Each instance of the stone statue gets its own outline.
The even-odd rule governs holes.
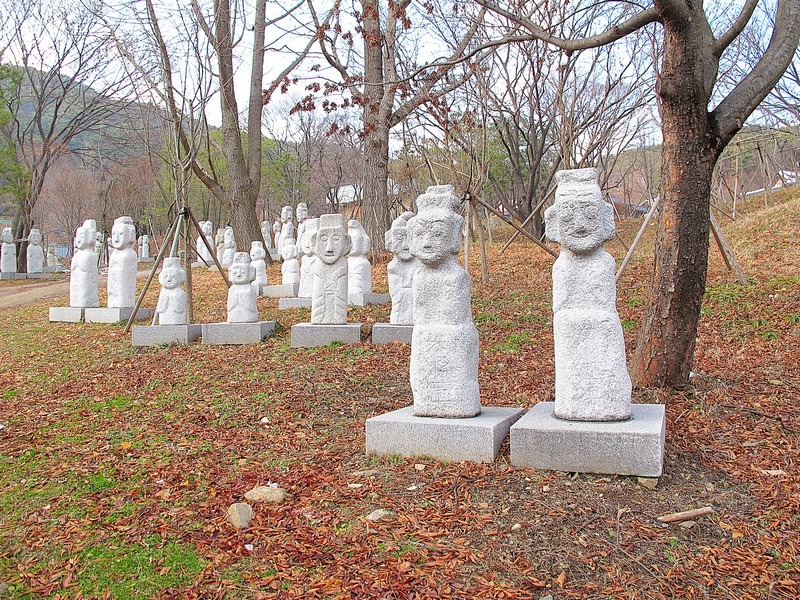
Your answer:
[[[56,252],[56,245],[52,242],[48,244],[47,255],[47,268],[54,271],[60,267],[60,266]]]
[[[559,171],[555,177],[558,184],[554,204],[545,211],[546,236],[561,245],[560,254],[553,267],[553,293],[555,368],[555,416],[562,419],[584,421],[617,421],[629,419],[631,410],[631,381],[627,372],[623,333],[616,307],[615,260],[603,249],[603,243],[614,238],[614,219],[612,206],[603,201],[595,168]]]
[[[71,263],[70,282],[70,306],[77,308],[90,308],[99,307],[98,290],[98,279],[97,256],[94,250],[97,240],[96,221],[88,218],[77,230],[74,243],[75,249]]]
[[[34,228],[30,230],[28,237],[27,260],[27,273],[42,273],[44,269],[44,251],[41,245],[42,236],[39,230]]]
[[[346,229],[344,216],[339,214],[324,214],[319,219],[319,227],[316,233],[312,234],[311,244],[316,258],[314,269],[311,324],[343,324],[347,322],[348,293],[347,289],[348,277],[348,269],[346,257],[351,247],[351,241]]]
[[[163,325],[186,325],[186,295],[182,287],[187,275],[181,265],[181,259],[177,257],[168,257],[164,259],[162,270],[158,277],[162,288],[159,294],[154,321],[154,324]]]
[[[199,221],[200,232],[196,241],[196,251],[199,257],[198,261],[205,263],[208,267],[214,263],[211,252],[204,242],[204,238],[210,247],[214,249],[213,228],[213,223],[210,221]]]
[[[2,245],[0,248],[0,272],[7,273],[17,273],[17,264],[16,247],[12,230],[10,227],[4,227],[0,239],[2,239]]]
[[[316,260],[314,253],[314,249],[311,242],[313,234],[317,232],[319,225],[319,218],[313,218],[305,221],[304,225],[303,232],[298,241],[299,245],[299,249],[302,254],[302,258],[300,272],[300,280],[298,292],[298,297],[303,298],[311,298],[313,293],[314,267]]]
[[[258,321],[257,292],[252,284],[256,277],[256,270],[251,264],[250,255],[246,252],[235,252],[232,262],[228,270],[229,279],[232,284],[228,291],[227,308],[227,323],[254,323]]]
[[[280,234],[277,243],[277,248],[280,253],[284,244],[290,239],[295,239],[295,229],[292,220],[293,211],[291,206],[283,206],[281,213],[281,218],[282,224]]]
[[[371,249],[371,240],[358,220],[349,220],[348,225],[348,233],[351,239],[352,245],[348,258],[348,291],[351,303],[361,304],[361,298],[366,294],[372,294],[372,276],[371,265],[368,258],[368,254]]]
[[[134,307],[136,298],[136,280],[138,257],[133,248],[136,238],[136,233],[132,218],[127,216],[123,216],[116,219],[112,227],[112,246],[114,250],[109,260],[109,266],[107,284],[108,297],[107,302],[109,308]]]
[[[255,277],[252,283],[257,295],[260,289],[260,286],[264,286],[268,285],[268,278],[266,268],[266,251],[261,241],[254,241],[251,243],[250,258],[250,263],[255,271]]]
[[[270,226],[269,222],[265,220],[261,222],[260,226],[260,230],[263,238],[263,242],[269,245],[271,241],[270,234]]]
[[[144,234],[139,237],[138,242],[138,259],[150,259],[149,236]],[[112,241],[113,243],[113,228],[112,230]],[[112,243],[112,247],[116,248]]]
[[[227,226],[224,232],[224,249],[221,263],[224,268],[229,268],[233,263],[234,256],[236,252],[237,247],[233,229],[231,226]]]
[[[225,229],[221,228],[218,228],[215,238],[216,254],[218,262],[222,264],[223,255],[225,250]]]
[[[281,255],[283,262],[281,270],[282,278],[282,285],[298,284],[300,280],[300,264],[298,260],[299,251],[292,238],[285,242],[281,251]]]
[[[96,232],[95,236],[94,249],[95,254],[97,258],[97,264],[103,266],[107,264],[106,259],[106,254],[103,253],[103,237],[104,237],[102,232]],[[109,249],[106,247],[106,251]]]
[[[390,230],[385,233],[385,246],[394,256],[387,266],[389,290],[392,302],[392,307],[390,317],[390,324],[397,325],[413,325],[413,293],[412,286],[414,274],[419,265],[419,261],[411,255],[409,249],[407,224],[409,219],[413,217],[414,212],[405,212],[394,220]]]
[[[280,235],[282,228],[282,224],[280,216],[276,216],[275,220],[272,226],[272,235],[273,233],[272,242],[272,248],[277,248],[278,243]]]
[[[302,235],[305,227],[305,223],[308,218],[308,210],[307,203],[301,202],[295,207],[295,213],[297,222],[296,237],[296,244],[299,246],[301,242]]]
[[[408,241],[410,254],[421,261],[413,279],[413,310],[414,320],[410,364],[410,379],[414,401],[414,416],[447,417],[472,417],[481,413],[478,379],[478,333],[472,320],[471,307],[471,279],[458,262],[457,257],[461,247],[461,229],[463,220],[459,213],[460,203],[451,186],[431,186],[417,200],[418,214],[408,220]]]

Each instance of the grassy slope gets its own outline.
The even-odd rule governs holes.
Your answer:
[[[277,312],[275,300],[260,299],[261,317],[277,319],[287,329],[261,345],[238,348],[193,346],[134,350],[118,326],[48,324],[46,302],[0,312],[0,504],[0,579],[13,585],[12,597],[73,597],[388,598],[536,598],[551,592],[558,597],[687,598],[791,598],[800,596],[798,433],[800,306],[800,200],[794,199],[725,227],[753,286],[738,286],[713,249],[693,385],[683,392],[637,390],[636,401],[668,404],[667,471],[656,490],[645,489],[632,478],[565,474],[511,468],[505,454],[492,466],[363,456],[365,418],[409,404],[408,347],[353,346],[304,350],[289,349],[289,325],[308,319],[308,311]],[[474,285],[473,313],[481,335],[480,380],[484,405],[528,406],[552,398],[553,370],[550,305],[550,257],[529,244],[519,242],[500,258],[497,244],[489,248],[492,282]],[[646,299],[653,232],[620,282],[618,306],[631,350]],[[279,507],[257,506],[253,527],[238,533],[223,522],[224,510],[252,487],[272,481],[288,489],[295,497]],[[224,288],[212,274],[196,275],[197,320],[206,322],[224,319]],[[690,528],[659,526],[654,516],[710,503],[718,511]],[[386,306],[355,310],[351,318],[368,324],[389,319]],[[369,525],[362,517],[378,506],[398,512],[395,520]],[[623,224],[620,236],[631,240],[637,223]],[[385,269],[377,267],[376,289],[385,289]],[[625,249],[615,241],[608,248],[619,260]],[[477,252],[471,253],[472,273],[477,273]]]

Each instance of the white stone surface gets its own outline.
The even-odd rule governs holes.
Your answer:
[[[614,237],[614,220],[612,207],[603,201],[595,168],[557,172],[556,179],[558,185],[554,204],[545,213],[547,237],[561,244],[560,254],[553,267],[553,297],[555,364],[555,415],[560,419],[589,421],[616,421],[630,417],[631,381],[627,371],[623,333],[616,307],[615,261],[603,248],[603,243]]]
[[[349,298],[349,304],[353,306],[361,307],[378,304],[387,304],[391,302],[391,298],[389,294],[367,293],[369,294],[348,294]]]
[[[394,342],[401,343],[411,343],[413,332],[413,325],[398,325],[383,323],[375,323],[372,328],[372,343],[377,345],[386,344]]]
[[[272,225],[272,238],[271,249],[276,249],[277,251],[277,246],[282,228],[282,222],[280,217],[276,217],[276,218]]]
[[[372,293],[372,267],[368,257],[372,242],[360,222],[356,220],[349,220],[348,225],[348,234],[351,239],[351,249],[348,255],[348,294],[350,304],[358,305],[359,301],[364,296]]]
[[[219,228],[216,233],[215,238],[216,255],[219,263],[222,264],[224,252],[225,252],[225,228]]]
[[[254,515],[252,507],[246,503],[235,503],[229,507],[226,513],[226,520],[237,529],[242,529],[247,528]]]
[[[17,273],[17,265],[16,246],[14,243],[13,233],[10,227],[4,227],[0,236],[2,243],[0,247],[0,272],[7,273]]]
[[[132,334],[132,345],[137,347],[146,346],[153,346],[165,344],[177,344],[186,345],[199,338],[202,332],[202,326],[198,324],[185,325],[170,325],[140,326],[134,325],[131,330]]]
[[[414,216],[413,212],[407,211],[394,220],[390,230],[385,233],[385,248],[394,254],[387,267],[388,283],[392,306],[390,317],[390,325],[413,325],[413,290],[412,286],[414,274],[419,266],[419,261],[411,255],[408,243],[408,220]]]
[[[198,262],[207,266],[213,265],[214,261],[211,252],[204,242],[204,238],[208,242],[208,246],[214,249],[215,245],[213,234],[213,223],[210,221],[199,221],[200,233],[196,241],[196,251],[199,258]]]
[[[631,415],[627,421],[604,422],[570,421],[554,417],[554,402],[540,402],[510,429],[511,464],[515,466],[571,472],[597,473],[659,477],[662,473],[665,439],[665,413],[663,405],[645,404],[631,404]]]
[[[276,325],[276,321],[259,321],[243,323],[211,323],[202,325],[202,343],[214,345],[239,345],[258,344],[274,332]]]
[[[250,264],[250,255],[245,252],[236,252],[228,271],[228,277],[232,285],[228,290],[227,307],[227,323],[254,323],[258,321],[257,290],[252,285],[256,276],[255,268]]]
[[[85,308],[77,307],[49,307],[49,322],[78,322],[83,321]]]
[[[138,259],[150,259],[149,236],[147,235],[143,235],[139,237],[138,244]],[[113,228],[112,229],[112,247],[116,248],[116,246],[113,246]],[[134,238],[135,236],[135,229],[134,231]]]
[[[292,220],[293,214],[292,206],[283,206],[281,213],[281,228],[277,243],[277,250],[280,252],[287,241],[295,239],[295,228]]]
[[[32,274],[43,273],[44,269],[44,251],[41,245],[42,237],[38,229],[34,228],[30,230],[28,237],[27,258],[27,273]]]
[[[269,297],[276,297],[280,298],[287,297],[296,297],[299,286],[299,283],[293,284],[260,286],[259,295]]]
[[[257,294],[260,289],[260,286],[264,286],[268,285],[268,280],[266,260],[266,251],[261,241],[254,241],[251,243],[250,256],[250,264],[255,270],[255,278],[252,284]]]
[[[308,218],[308,210],[307,203],[303,202],[299,202],[295,209],[295,214],[297,222],[296,234],[295,236],[297,245],[300,246],[303,233],[305,229],[305,224]]]
[[[468,461],[489,463],[495,460],[512,424],[526,411],[520,408],[485,407],[480,415],[469,418],[443,418],[414,416],[413,407],[406,407],[398,410],[368,419],[365,424],[366,436],[366,453],[386,456],[397,455],[408,457],[425,456],[444,461]]]
[[[312,307],[311,324],[343,324],[347,322],[348,288],[348,262],[346,257],[351,247],[351,241],[346,229],[344,216],[339,214],[324,214],[320,218],[318,231],[312,236],[312,245],[316,256],[312,295]]]
[[[48,244],[47,257],[47,267],[49,271],[55,271],[61,267],[60,263],[56,254],[56,248],[54,243]]]
[[[284,310],[302,308],[311,308],[313,299],[300,297],[295,298],[285,297],[280,297],[278,303],[278,310]]]
[[[154,325],[186,325],[186,295],[182,287],[187,276],[181,265],[180,257],[166,257],[163,262],[163,266],[158,278],[162,288],[160,292],[156,309],[156,316],[154,320]]]
[[[460,207],[460,202],[453,192],[452,186],[433,186],[417,199],[418,214],[408,220],[408,238],[410,253],[421,262],[413,278],[413,301],[414,321],[410,365],[410,378],[414,401],[414,415],[432,417],[473,417],[481,412],[478,378],[478,333],[472,320],[471,307],[471,279],[456,260],[461,247],[461,228],[463,220],[457,211]]]
[[[109,265],[107,283],[107,304],[109,308],[134,307],[136,299],[136,282],[138,259],[134,246],[136,239],[136,233],[132,218],[128,216],[123,216],[116,219],[112,227],[111,243],[114,250],[109,259]]]
[[[244,498],[252,502],[259,502],[273,504],[278,504],[291,497],[291,496],[284,488],[269,486],[257,486],[245,493]]]
[[[319,227],[319,218],[313,218],[305,221],[302,234],[298,239],[299,248],[302,255],[300,278],[300,283],[298,291],[298,297],[311,299],[313,292],[314,267],[316,259],[312,242],[313,236],[317,231]]]
[[[97,256],[94,251],[94,247],[96,240],[96,222],[92,219],[87,219],[77,230],[75,240],[75,249],[71,263],[70,282],[70,306],[80,308],[99,307],[98,288],[98,279]]]
[[[281,269],[282,279],[282,285],[292,285],[297,284],[299,290],[300,280],[300,263],[298,260],[299,251],[292,238],[284,242],[281,251],[281,255],[283,262]]]
[[[227,269],[232,265],[237,248],[236,242],[233,229],[231,226],[227,226],[224,232],[224,246],[221,263],[223,267]]]
[[[327,325],[322,325],[310,323],[299,323],[292,326],[291,331],[291,348],[309,348],[323,346],[336,342],[340,342],[344,344],[360,343],[361,323],[350,323]]]
[[[121,323],[129,320],[134,308],[132,305],[128,307],[110,308],[109,307],[89,308],[84,309],[84,320],[88,323]],[[155,313],[154,309],[146,308],[139,308],[136,314],[135,320],[151,319]]]

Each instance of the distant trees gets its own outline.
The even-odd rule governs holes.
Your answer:
[[[24,240],[33,225],[33,214],[47,175],[53,165],[65,154],[83,155],[109,125],[109,118],[125,111],[130,83],[118,69],[113,68],[108,50],[109,39],[102,25],[103,4],[60,4],[36,0],[25,3],[9,3],[3,9],[12,32],[8,48],[2,58],[4,63],[2,99],[5,103],[6,124],[0,128],[5,146],[12,149],[18,166],[6,180],[5,188],[14,198],[16,209],[13,229],[16,240]],[[20,270],[25,270],[27,242],[21,241],[17,252]]]
[[[659,24],[662,34],[656,86],[663,134],[659,222],[653,281],[631,368],[636,384],[678,386],[686,384],[692,367],[698,321],[706,281],[710,219],[710,189],[714,167],[723,150],[750,115],[775,86],[794,57],[800,37],[800,0],[777,0],[770,40],[750,70],[715,98],[723,58],[753,18],[759,0],[746,0],[733,15],[727,14],[714,31],[703,3],[684,0],[654,0],[643,9],[626,2],[570,3],[574,16],[585,10],[602,10],[590,35],[579,38],[564,37],[559,30],[542,25],[541,12],[552,9],[550,2],[537,3],[529,14],[519,14],[517,2],[510,5],[484,0],[477,1],[525,29],[527,33],[570,54],[609,44],[633,32]]]

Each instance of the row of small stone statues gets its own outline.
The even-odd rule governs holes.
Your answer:
[[[55,251],[55,245],[49,244],[47,254],[47,262],[45,266],[45,254],[41,245],[42,237],[40,230],[33,228],[28,235],[27,262],[27,275],[38,275],[57,270],[58,263]],[[11,227],[5,227],[0,234],[1,243],[0,248],[0,276],[4,279],[10,279],[25,278],[25,274],[17,273],[17,252]]]

